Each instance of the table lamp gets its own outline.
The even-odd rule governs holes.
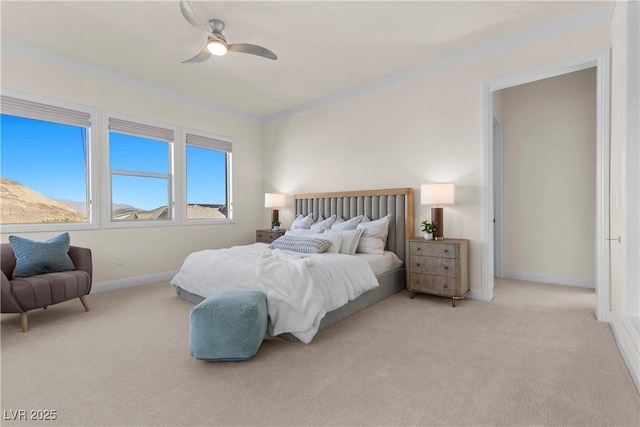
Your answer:
[[[443,208],[439,206],[442,204],[455,204],[455,191],[454,184],[448,183],[444,183],[442,184],[423,184],[421,187],[421,205],[437,205],[431,208],[431,221],[436,225],[436,229],[434,233],[434,240],[444,240],[443,225]]]
[[[272,217],[272,227],[275,225],[273,225],[277,220],[279,223],[279,213],[278,208],[282,208],[286,206],[286,197],[284,194],[272,193],[265,193],[265,208],[273,208]]]

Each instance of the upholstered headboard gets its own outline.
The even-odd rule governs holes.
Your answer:
[[[296,214],[309,215],[311,212],[316,220],[321,215],[326,218],[334,214],[341,216],[344,220],[360,215],[367,215],[372,221],[391,214],[386,249],[394,252],[405,262],[407,240],[413,232],[413,188],[400,188],[396,189],[367,190],[359,191],[320,193],[294,194],[294,201]]]

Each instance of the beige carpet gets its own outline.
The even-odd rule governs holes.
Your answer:
[[[404,291],[319,333],[309,346],[273,338],[264,342],[255,358],[247,362],[206,363],[189,357],[187,349],[188,315],[192,305],[177,298],[165,283],[89,295],[90,312],[86,314],[77,300],[33,312],[29,317],[30,332],[21,334],[18,315],[2,315],[1,402],[3,426],[101,425],[105,426],[180,425],[373,425],[638,426],[640,422],[640,398],[619,353],[608,325],[594,320],[595,293],[585,289],[521,282],[499,281],[494,303],[465,300],[453,309],[448,300],[421,295],[411,301]],[[56,421],[7,421],[18,410],[56,410]]]

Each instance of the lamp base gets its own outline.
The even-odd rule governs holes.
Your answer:
[[[435,240],[444,240],[443,233],[443,208],[439,207],[431,208],[431,220],[436,227],[436,229],[433,234]]]

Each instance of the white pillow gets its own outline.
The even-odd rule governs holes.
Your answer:
[[[342,245],[343,239],[340,234],[329,234],[324,233],[320,234],[316,234],[312,236],[333,242],[330,247],[326,252],[329,253],[340,253]]]
[[[311,225],[313,222],[313,218],[312,214],[310,214],[304,217],[302,215],[298,215],[291,225],[289,229],[291,230],[302,229],[309,229]]]
[[[310,229],[315,231],[317,232],[321,232],[327,229],[331,228],[331,226],[336,220],[336,215],[332,215],[332,216],[324,220],[322,216],[319,217],[318,221],[310,226]]]
[[[391,216],[390,214],[375,221],[364,220],[357,225],[357,228],[363,230],[363,232],[358,245],[357,252],[372,254],[384,254],[384,247],[385,247],[388,235],[388,228]]]
[[[354,217],[346,221],[338,222],[336,221],[331,227],[332,230],[340,231],[347,230],[354,230],[363,218],[363,214],[358,216]]]
[[[359,241],[363,232],[363,229],[356,229],[354,230],[347,230],[341,231],[331,230],[327,230],[322,234],[323,238],[327,239],[331,238],[329,236],[337,235],[341,237],[342,242],[339,251],[340,253],[350,255],[355,255],[358,247]]]
[[[307,237],[314,234],[318,234],[317,233],[309,229],[298,229],[293,231],[289,230],[288,229],[285,233],[286,236],[297,237]]]

